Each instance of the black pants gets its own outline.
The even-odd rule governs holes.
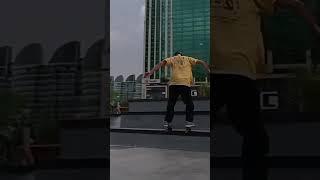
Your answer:
[[[186,106],[186,121],[193,122],[193,115],[194,105],[192,99],[191,92],[191,88],[187,86],[179,85],[173,85],[169,86],[169,95],[167,107],[167,112],[165,117],[165,121],[166,121],[169,123],[171,123],[173,119],[174,115],[174,108],[178,98],[181,95],[183,101]]]
[[[242,172],[243,180],[267,180],[267,172],[266,155],[269,151],[269,139],[263,123],[259,117],[260,115],[259,93],[256,87],[255,81],[243,76],[233,75],[211,74],[210,80],[211,80],[211,120],[213,127],[216,120],[216,113],[222,106],[226,105],[227,109],[228,119],[231,120],[234,129],[243,137],[242,148],[242,166],[243,170]]]

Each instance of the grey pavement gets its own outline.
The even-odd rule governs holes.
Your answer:
[[[111,180],[131,179],[134,180],[155,180],[170,179],[174,180],[197,179],[202,180],[209,179],[210,175],[209,148],[209,138],[199,137],[190,137],[163,135],[137,134],[115,133],[111,133]],[[315,156],[319,155],[319,143],[316,144],[313,138],[315,134],[319,133],[320,123],[293,123],[291,124],[270,124],[266,126],[270,134],[272,143],[271,149],[273,155],[299,155],[310,154]],[[241,139],[230,126],[222,126],[215,128],[216,139],[216,147],[215,151],[216,155],[239,155]],[[269,180],[282,180],[286,179],[295,180],[316,180],[320,179],[320,168],[275,168],[270,169]],[[241,170],[234,168],[232,169],[214,169],[214,180],[240,180]],[[116,127],[120,126],[122,120],[118,119],[112,122],[111,126]]]
[[[197,152],[178,150],[155,149],[151,148],[114,148],[116,149],[111,148],[110,156],[111,162],[110,174],[111,180],[120,180],[124,179],[137,180],[159,180],[168,179],[172,180],[199,179],[204,180],[209,179],[210,175],[210,159],[209,161],[210,153],[208,152]]]
[[[120,180],[124,179],[137,180],[161,180],[165,179],[176,180],[184,180],[188,179],[193,180],[209,180],[210,176],[210,171],[209,152],[201,152],[177,150],[160,149],[154,148],[132,147],[111,146],[111,151],[110,155],[111,159],[110,180]],[[270,169],[269,180],[284,180],[288,179],[293,180],[316,180],[320,179],[320,168],[275,168]],[[229,169],[225,168],[214,169],[213,176],[215,180],[240,180],[241,173],[240,169],[236,168]]]
[[[110,138],[111,144],[110,161],[111,180],[161,180],[165,179],[176,180],[184,179],[203,180],[209,179],[210,175],[209,146],[209,138],[205,137],[197,137],[164,135],[129,134],[121,133],[112,133]],[[301,155],[306,154],[319,155],[320,150],[320,146],[314,138],[315,134],[319,133],[320,123],[294,123],[296,124],[268,125],[267,127],[270,133],[272,144],[271,148],[274,155]],[[95,129],[77,130],[66,131],[61,135],[68,136],[63,141],[65,146],[63,155],[68,157],[73,156],[77,158],[86,156],[91,157],[104,157],[104,151],[97,152],[95,149],[103,150],[106,144],[102,138],[106,133],[102,127],[100,132]],[[83,169],[60,169],[38,170],[32,173],[24,176],[20,176],[9,174],[0,174],[0,180],[89,180],[106,180],[107,169],[102,168],[98,169]],[[216,145],[216,151],[217,155],[233,155],[239,153],[241,139],[235,133],[230,126],[218,126],[215,133],[217,138]],[[270,180],[320,180],[320,168],[303,168],[297,169],[279,168],[270,170]],[[240,169],[214,169],[214,175],[215,180],[240,180]],[[110,122],[112,127],[121,127],[121,119]],[[83,139],[82,144],[69,143],[80,137]],[[79,151],[83,144],[90,144]],[[206,122],[199,119],[204,126],[205,127]]]

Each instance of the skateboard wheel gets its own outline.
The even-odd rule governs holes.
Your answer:
[[[186,128],[185,134],[186,132],[186,134],[191,132],[191,128]]]
[[[172,132],[172,127],[167,127],[166,130],[168,132]]]

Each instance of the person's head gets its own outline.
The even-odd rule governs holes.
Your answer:
[[[177,51],[176,53],[175,51],[175,56],[181,55],[182,57],[182,52],[181,51]]]

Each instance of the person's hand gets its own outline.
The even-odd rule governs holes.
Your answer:
[[[211,74],[210,73],[210,64],[207,63],[206,62],[205,67],[207,71],[207,73]]]
[[[144,75],[144,78],[149,78],[152,74],[150,72],[146,72]]]

